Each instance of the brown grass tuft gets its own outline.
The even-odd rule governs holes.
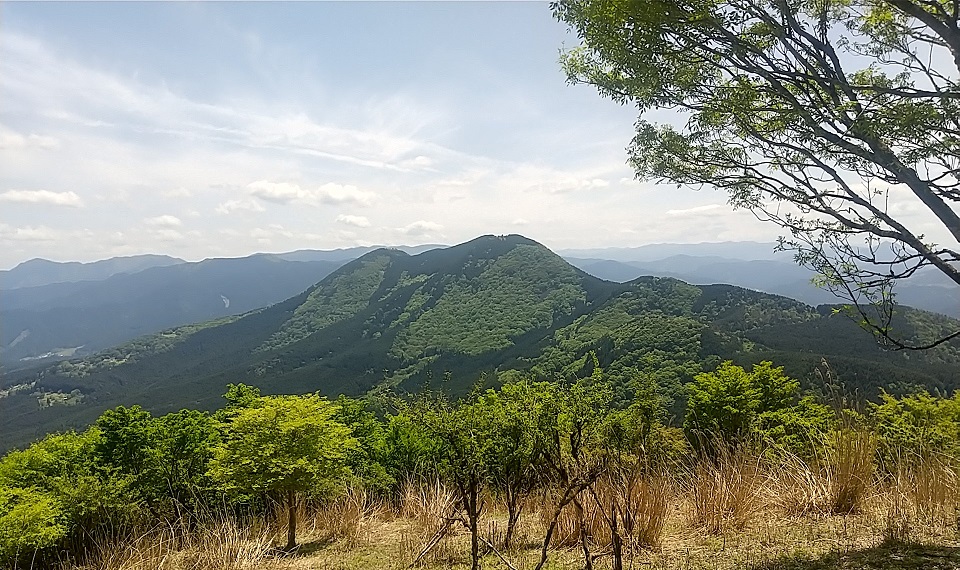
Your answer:
[[[688,478],[685,491],[692,503],[690,521],[693,526],[701,527],[711,534],[721,534],[728,530],[743,529],[759,511],[762,502],[760,498],[766,482],[766,477],[761,467],[759,458],[744,450],[730,450],[722,446],[716,458],[704,458],[699,461]]]
[[[873,480],[875,468],[875,457],[877,446],[876,436],[868,431],[860,429],[844,429],[834,433],[827,446],[825,472],[829,493],[828,512],[832,514],[850,514],[862,510]]]

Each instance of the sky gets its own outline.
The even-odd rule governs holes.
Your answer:
[[[560,52],[577,44],[577,38],[553,18],[546,2],[62,3],[0,2],[0,269],[37,257],[61,261],[90,261],[120,255],[162,253],[190,260],[268,252],[374,245],[456,244],[484,234],[521,233],[554,249],[746,240],[773,241],[780,229],[726,205],[725,194],[636,181],[625,159],[637,112],[602,97],[590,86],[568,84],[558,62]]]

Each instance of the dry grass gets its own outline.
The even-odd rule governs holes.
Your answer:
[[[876,436],[869,431],[858,429],[845,429],[836,432],[828,443],[826,457],[825,474],[829,491],[828,511],[833,514],[851,514],[861,510],[871,487],[875,470],[875,458],[877,446]]]
[[[597,569],[611,568],[609,512],[616,505],[624,549],[624,567],[657,570],[819,570],[865,568],[900,570],[960,569],[960,531],[957,519],[960,487],[954,463],[943,458],[901,462],[897,469],[877,470],[860,455],[872,442],[853,439],[818,461],[805,462],[788,456],[773,464],[745,452],[721,454],[717,459],[701,461],[674,486],[665,476],[608,475],[582,497],[585,527]],[[122,543],[105,541],[84,564],[62,570],[352,570],[407,569],[456,510],[452,493],[437,481],[408,484],[394,508],[384,508],[361,492],[351,492],[321,509],[303,513],[302,548],[295,556],[280,555],[274,547],[282,538],[282,524],[259,523],[246,527],[225,519],[192,532],[177,528],[157,528]],[[517,531],[520,538],[511,549],[500,553],[518,570],[529,570],[535,565],[551,503],[549,491],[528,499]],[[413,567],[426,569],[469,568],[469,536],[456,522]],[[564,512],[547,568],[578,570],[584,566],[578,543],[580,519],[570,507]],[[491,502],[481,522],[484,535],[495,545],[507,519],[504,508]],[[493,552],[485,553],[483,568],[506,569],[507,565]]]
[[[79,566],[80,570],[248,570],[278,567],[273,546],[274,533],[265,525],[242,526],[232,519],[224,519],[197,531],[189,532],[173,526],[160,527],[142,532],[120,541],[115,540],[101,541],[92,549],[86,562]]]
[[[772,504],[788,516],[801,516],[821,514],[827,511],[831,500],[830,485],[822,470],[811,467],[807,462],[792,454],[782,454],[778,459],[778,465],[771,470],[770,484],[772,488],[769,494]]]
[[[727,531],[742,529],[758,514],[762,505],[761,496],[768,481],[768,476],[764,471],[759,457],[745,450],[732,450],[722,447],[715,458],[704,458],[697,462],[686,482],[685,491],[690,504],[689,519],[691,525],[705,529],[710,534],[722,534]]]

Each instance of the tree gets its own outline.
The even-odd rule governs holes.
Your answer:
[[[503,385],[500,391],[488,390],[479,397],[475,405],[484,411],[484,415],[492,419],[490,438],[496,447],[490,467],[490,479],[495,487],[502,494],[507,507],[508,518],[503,543],[504,548],[509,548],[521,515],[524,500],[541,480],[545,468],[544,455],[548,441],[554,391],[551,384],[524,379]]]
[[[699,373],[687,387],[689,397],[684,422],[684,427],[692,442],[702,444],[707,442],[699,440],[704,437],[716,437],[731,443],[738,441],[750,432],[760,406],[760,394],[749,373],[730,361],[725,361],[713,372]]]
[[[551,390],[545,386],[542,405],[544,415],[550,414],[550,421],[546,428],[544,460],[558,483],[559,492],[545,534],[536,570],[541,570],[546,565],[549,546],[563,510],[568,505],[572,503],[578,522],[580,544],[584,555],[584,563],[587,570],[592,569],[592,557],[589,551],[581,493],[595,482],[601,474],[606,443],[605,420],[611,411],[613,398],[611,386],[603,380],[602,371],[599,366],[595,366],[590,377],[580,379],[570,386],[556,387]]]
[[[442,397],[429,401],[420,401],[422,421],[428,436],[441,444],[437,448],[437,467],[441,476],[455,488],[460,510],[464,516],[460,519],[471,535],[471,570],[479,570],[480,551],[479,519],[486,508],[481,494],[491,479],[492,465],[496,462],[498,450],[496,434],[496,418],[488,407],[473,394],[469,399],[454,404]]]
[[[226,424],[223,440],[215,450],[210,472],[213,478],[224,483],[228,489],[246,493],[273,493],[285,498],[288,511],[287,549],[296,548],[296,504],[298,492],[330,492],[350,474],[346,462],[349,453],[357,444],[347,427],[334,420],[338,408],[318,395],[300,396],[269,396],[246,400],[247,407],[234,408]]]
[[[960,218],[954,208],[960,199],[960,0],[656,0],[562,0],[552,5],[556,16],[579,33],[583,45],[567,52],[562,60],[570,81],[594,84],[604,96],[637,106],[641,114],[628,153],[638,176],[693,187],[712,187],[728,191],[732,206],[751,209],[758,217],[777,223],[790,233],[780,240],[780,248],[794,251],[798,262],[818,272],[820,284],[851,303],[849,308],[861,323],[895,348],[926,349],[960,335],[956,329],[919,342],[909,342],[890,327],[894,304],[893,285],[930,266],[960,287]],[[644,114],[655,109],[673,109],[687,120],[682,126],[652,123]],[[911,208],[924,212],[938,235],[927,236],[901,214]]]

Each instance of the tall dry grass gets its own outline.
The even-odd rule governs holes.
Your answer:
[[[804,516],[824,513],[831,501],[831,495],[829,483],[822,470],[799,457],[791,453],[784,452],[777,455],[769,480],[770,490],[768,494],[772,505],[788,516]]]
[[[591,489],[594,500],[589,511],[590,533],[594,543],[605,548],[612,545],[613,539],[611,525],[614,513],[617,520],[618,534],[629,546],[643,548],[658,546],[661,542],[674,493],[670,480],[662,473],[619,472],[600,479]]]
[[[876,467],[877,438],[873,433],[864,429],[844,429],[834,432],[827,442],[825,454],[825,466],[823,470],[829,492],[827,511],[832,514],[849,514],[861,511],[868,496],[872,485]]]
[[[954,461],[947,457],[931,454],[923,457],[900,457],[896,464],[887,468],[888,474],[878,481],[879,492],[877,499],[884,516],[884,539],[893,541],[906,542],[914,538],[914,533],[921,527],[930,530],[938,527],[942,529],[950,528],[951,533],[956,532],[960,510],[960,486]]]
[[[684,490],[691,503],[689,521],[693,526],[702,528],[712,534],[722,534],[726,531],[743,529],[760,511],[764,501],[760,500],[767,483],[767,475],[762,467],[762,459],[744,448],[732,449],[720,446],[714,457],[702,457],[695,465],[687,477]]]
[[[280,568],[279,562],[274,556],[275,550],[273,544],[274,534],[266,524],[241,525],[231,518],[224,518],[206,525],[197,530],[189,531],[174,525],[162,526],[146,530],[123,539],[105,539],[96,541],[85,561],[76,568],[80,570],[247,570]]]
[[[314,508],[308,517],[303,518],[311,523],[311,533],[314,538],[321,541],[338,541],[349,547],[357,546],[364,540],[368,527],[380,518],[386,508],[384,502],[374,497],[366,490],[355,488],[349,488],[339,496]]]
[[[463,555],[462,548],[447,539],[458,530],[454,519],[458,507],[455,493],[438,480],[408,480],[402,486],[395,515],[408,522],[408,526],[400,533],[400,552],[405,564],[420,567],[433,564],[450,565]]]

